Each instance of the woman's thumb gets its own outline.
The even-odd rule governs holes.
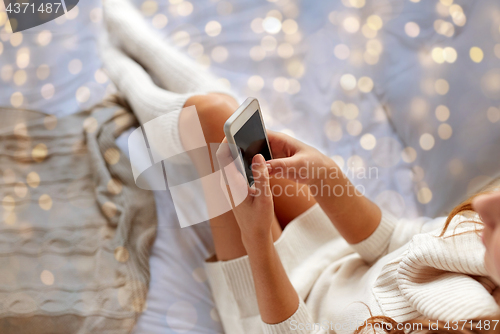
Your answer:
[[[269,174],[265,159],[260,153],[254,156],[252,163],[252,169],[255,186],[255,190],[254,195],[257,200],[265,200],[266,198],[270,198],[271,194],[269,179]]]

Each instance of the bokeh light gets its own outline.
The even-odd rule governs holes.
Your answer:
[[[413,38],[417,37],[420,33],[420,28],[418,24],[414,22],[409,22],[405,24],[405,31],[408,36]]]
[[[338,117],[342,117],[344,113],[345,105],[345,103],[344,102],[340,100],[335,100],[337,101],[332,102],[331,106],[331,110],[332,114]]]
[[[435,88],[436,92],[440,95],[445,95],[448,93],[450,86],[449,88],[449,83],[444,79],[437,79],[435,83]]]
[[[27,175],[26,180],[27,184],[32,188],[37,188],[39,185],[41,180],[39,174],[35,172],[31,172]]]
[[[367,76],[359,78],[357,85],[358,83],[358,88],[361,92],[366,93],[367,93],[371,92],[374,86],[373,80]]]
[[[343,60],[348,59],[350,54],[350,50],[348,46],[344,44],[339,44],[335,46],[334,51],[334,55],[339,59]]]
[[[350,16],[346,18],[345,18],[343,22],[343,26],[346,31],[350,33],[355,33],[359,30],[360,26],[359,19],[356,17]]]
[[[346,128],[347,132],[352,136],[357,136],[362,132],[363,128],[362,123],[357,120],[351,120],[347,123]]]
[[[292,19],[288,19],[282,22],[282,29],[284,33],[290,35],[295,34],[298,30],[298,25],[296,21]]]
[[[432,192],[428,187],[424,187],[420,189],[417,194],[417,198],[420,203],[425,204],[429,203],[432,200],[433,196]]]
[[[415,161],[417,157],[417,154],[416,150],[412,147],[406,147],[402,152],[402,153],[401,157],[403,161],[407,163],[411,163]]]
[[[334,142],[338,141],[342,138],[343,134],[342,128],[341,124],[338,121],[334,120],[329,120],[325,125],[324,130],[326,135],[328,139]]]
[[[440,138],[444,140],[448,140],[452,136],[453,132],[452,128],[449,124],[445,123],[442,123],[438,128],[438,134]]]
[[[222,28],[221,24],[217,21],[209,21],[206,25],[205,27],[205,31],[207,35],[213,37],[217,36],[221,33],[222,29]]]
[[[375,148],[377,141],[374,135],[373,135],[369,133],[364,135],[360,138],[360,144],[363,149],[367,150],[371,150],[374,148]]]
[[[54,284],[55,280],[55,278],[52,272],[48,270],[43,270],[40,275],[40,279],[44,285],[50,286]]]
[[[275,17],[270,16],[272,17],[267,17],[263,20],[262,25],[265,31],[268,33],[272,34],[276,34],[280,32],[282,27],[281,21]]]
[[[53,201],[50,195],[46,194],[44,194],[39,197],[38,203],[41,209],[47,211],[51,209],[53,204]]]
[[[420,140],[420,145],[422,149],[427,151],[432,149],[434,147],[435,141],[434,136],[428,133],[424,133],[426,134],[421,135]]]
[[[359,113],[359,108],[353,103],[347,103],[344,108],[343,111],[343,115],[346,119],[351,120],[352,120],[358,117]]]
[[[496,123],[500,121],[500,109],[495,107],[490,107],[487,111],[487,116],[488,120],[492,123]]]
[[[106,150],[104,154],[104,158],[107,163],[111,165],[115,165],[119,161],[120,157],[120,153],[118,149],[114,148],[110,148]]]
[[[436,108],[435,113],[436,117],[439,121],[443,122],[447,121],[450,116],[450,112],[448,108],[447,107],[443,105],[440,105]]]
[[[353,74],[345,74],[341,76],[340,80],[340,84],[343,89],[347,91],[352,90],[355,88],[356,88],[357,81]]]
[[[21,106],[22,105],[24,101],[24,97],[21,92],[14,92],[11,96],[10,101],[11,105],[16,108]]]
[[[375,31],[376,31],[380,30],[383,26],[383,22],[380,16],[376,15],[372,15],[367,18],[367,24],[369,28]]]
[[[477,47],[472,47],[470,50],[470,57],[475,63],[479,63],[483,60],[484,56],[484,54],[481,48]]]
[[[265,83],[263,78],[261,76],[255,75],[249,78],[247,82],[248,87],[253,91],[257,92],[261,90],[264,86]]]

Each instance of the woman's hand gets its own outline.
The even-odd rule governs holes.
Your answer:
[[[254,179],[254,186],[249,188],[246,178],[242,172],[241,161],[237,160],[233,161],[226,139],[225,138],[217,153],[217,158],[221,167],[222,165],[233,205],[233,212],[241,231],[243,243],[248,252],[248,247],[252,247],[263,241],[272,241],[271,227],[274,217],[274,206],[269,181],[269,174],[264,157],[260,154],[253,157],[252,164],[252,168]]]
[[[354,244],[366,239],[375,231],[381,220],[381,212],[377,205],[368,200],[361,192],[357,191],[355,187],[332,160],[314,148],[284,134],[273,132],[268,132],[269,143],[273,154],[273,160],[267,162],[270,174],[276,178],[283,177],[304,183],[309,187],[310,192],[343,237],[350,243]]]
[[[254,180],[254,186],[249,188],[242,166],[242,159],[233,160],[229,146],[225,138],[217,153],[217,159],[229,187],[233,203],[233,212],[241,231],[242,241],[247,253],[252,271],[261,319],[268,324],[275,324],[284,321],[294,314],[299,304],[299,298],[290,281],[274,246],[271,229],[274,217],[274,208],[269,179],[269,175],[265,160],[261,154],[254,156],[252,162],[252,168]]]
[[[326,177],[332,170],[328,169],[339,168],[333,161],[316,149],[304,143],[285,134],[271,131],[268,131],[268,137],[269,143],[273,156],[273,160],[267,161],[267,164],[270,175],[280,178],[285,178],[309,185],[314,183],[319,180]],[[321,169],[324,173],[314,173]],[[326,170],[328,174],[324,174]]]

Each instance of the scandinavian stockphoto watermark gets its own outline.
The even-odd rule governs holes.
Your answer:
[[[322,196],[336,197],[347,196],[351,197],[356,196],[364,196],[366,191],[363,185],[355,185],[349,182],[344,182],[332,183],[331,180],[349,180],[378,179],[378,167],[348,166],[343,170],[337,166],[317,166],[314,162],[304,161],[302,166],[298,167],[293,166],[285,167],[276,167],[273,172],[273,179],[287,179],[291,175],[295,175],[298,182],[308,183],[307,191],[302,187],[298,187],[294,185],[288,184],[284,186],[280,184],[274,184],[270,186],[270,194],[274,196],[302,196],[311,197]],[[259,175],[260,171],[254,171],[257,175],[257,180]],[[251,195],[259,195],[258,191]]]
[[[409,322],[405,323],[399,322],[396,323],[386,322],[354,321],[341,323],[326,320],[321,322],[299,322],[293,319],[289,325],[290,330],[295,331],[309,331],[314,332],[319,330],[328,331],[347,331],[352,332],[363,329],[367,333],[386,333],[394,330],[407,332],[414,332],[423,331],[425,326],[426,330],[437,331],[444,329],[450,331],[460,331],[491,330],[495,331],[500,320],[482,320],[478,321],[466,320],[447,321],[429,320],[426,322]]]
[[[289,328],[293,331],[305,331],[303,330],[314,332],[319,330],[328,331],[345,331],[354,332],[361,329],[368,330],[368,332],[380,333],[389,331],[393,328],[398,330],[413,331],[423,330],[423,324],[419,323],[398,323],[395,325],[386,322],[382,323],[378,322],[372,323],[366,320],[364,321],[337,322],[329,321],[325,320],[321,322],[299,322],[295,320],[291,320]]]
[[[259,187],[255,186],[255,191],[251,191],[246,181],[243,159],[239,150],[234,145],[226,143],[213,143],[207,144],[195,106],[182,109],[182,122],[178,121],[179,113],[168,113],[147,122],[132,132],[128,139],[129,154],[135,183],[138,187],[148,190],[169,190],[181,227],[191,226],[206,221],[230,211],[241,203],[249,196],[260,196]],[[318,181],[308,185],[293,183],[273,183],[265,195],[280,196],[363,196],[365,191],[364,187],[344,181],[349,178],[354,179],[378,178],[378,168],[349,167],[342,171],[339,167],[326,168],[307,161],[295,171],[293,166],[281,171],[276,169],[273,174],[274,179],[287,178],[287,172],[294,172],[309,180]],[[182,143],[169,126],[177,123]],[[258,171],[254,169],[254,177],[258,180]],[[328,182],[332,180],[339,180],[342,182]]]

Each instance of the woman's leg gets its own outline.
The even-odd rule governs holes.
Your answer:
[[[203,70],[200,65],[160,39],[151,30],[136,9],[128,1],[106,1],[105,6],[108,27],[117,39],[121,48],[125,49],[136,61],[132,59],[113,47],[103,48],[102,56],[111,79],[116,83],[119,89],[126,97],[142,125],[168,111],[177,111],[184,100],[183,94],[189,94],[193,92],[213,91],[226,92],[226,88],[219,84],[211,74]],[[220,143],[224,136],[223,125],[227,119],[238,107],[238,103],[228,95],[212,93],[206,95],[192,96],[184,106],[196,106],[207,143]],[[241,241],[239,228],[231,211],[211,220],[217,256],[222,260],[227,260],[246,254]],[[275,212],[278,220],[283,226],[315,203],[302,194],[297,196],[283,196],[275,197]],[[144,68],[155,74],[164,89],[155,85],[151,79],[150,75],[145,72]],[[291,182],[284,180],[273,180],[271,186],[286,186]],[[282,232],[277,222],[273,228],[273,235],[276,240]],[[197,167],[207,168],[206,163],[193,161]],[[184,139],[181,130],[181,141],[189,140],[189,132]],[[183,113],[181,113],[179,122],[183,121]],[[292,184],[294,190],[298,188]]]
[[[224,94],[213,93],[211,94],[194,96],[188,99],[184,107],[195,105],[204,134],[206,143],[220,143],[224,137],[223,126],[225,122],[233,113],[238,108],[238,104],[234,99],[229,96]],[[289,190],[280,196],[274,196],[275,214],[275,222],[272,228],[273,239],[276,241],[281,234],[281,226],[285,226],[289,222],[315,204],[315,200],[310,196],[308,188],[290,181],[282,179],[271,179],[271,186],[273,190],[277,187]],[[246,255],[245,249],[241,240],[241,233],[233,213],[230,211],[210,220],[217,258],[222,261],[233,259]],[[179,121],[181,128],[183,122],[187,121],[182,112]],[[181,131],[181,139],[184,143],[188,138]],[[193,159],[194,165],[199,166],[195,158]]]

